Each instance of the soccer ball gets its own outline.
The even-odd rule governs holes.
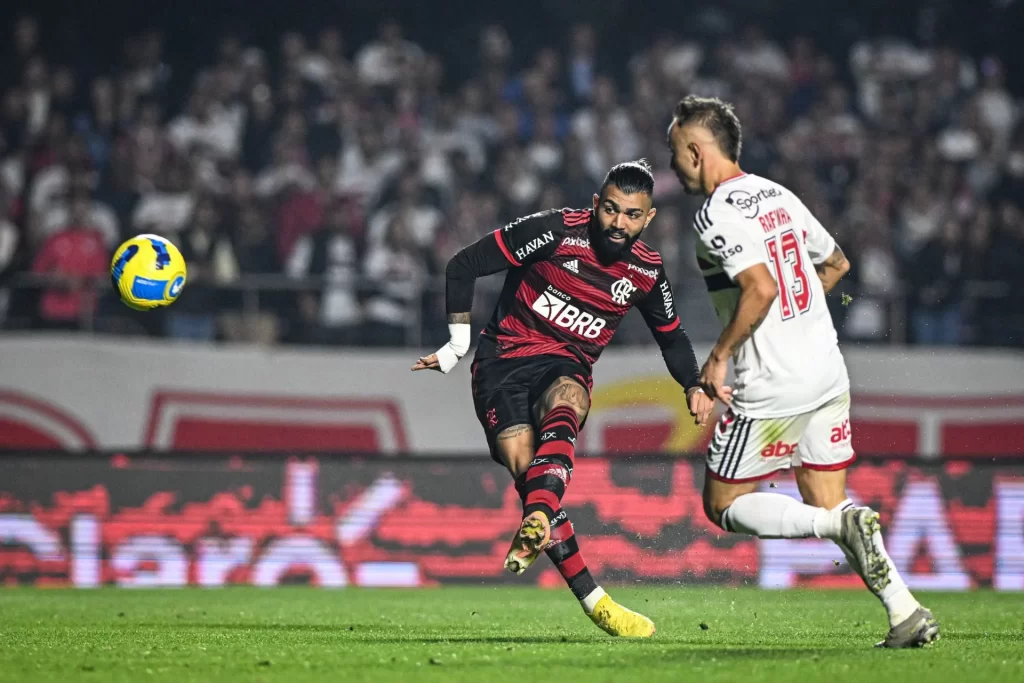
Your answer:
[[[115,252],[111,264],[111,276],[113,285],[124,304],[133,309],[143,311],[171,304],[177,299],[186,281],[186,264],[179,250],[170,241],[156,235],[145,234],[134,237],[124,242]]]

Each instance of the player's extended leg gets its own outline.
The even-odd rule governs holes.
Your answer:
[[[838,538],[840,531],[840,512],[807,505],[787,495],[757,491],[760,480],[790,466],[792,457],[810,416],[805,415],[768,419],[751,418],[736,414],[731,410],[721,417],[708,451],[703,499],[705,512],[709,519],[727,531],[750,534],[763,538]]]
[[[589,593],[595,585],[583,563],[567,517],[561,509],[561,500],[571,479],[575,457],[575,444],[580,424],[589,409],[589,395],[586,389],[574,379],[560,376],[545,390],[533,409],[535,422],[538,426],[535,436],[535,454],[524,474],[516,476],[516,485],[523,502],[523,521],[506,559],[505,568],[517,574],[523,573],[549,544],[563,548],[564,559],[554,562],[575,593]]]
[[[561,504],[561,500],[571,479],[574,465],[576,439],[590,406],[589,393],[583,385],[570,377],[559,377],[545,391],[535,406],[537,451],[524,476],[517,478],[517,486],[524,503],[524,519],[506,560],[506,568],[521,574],[544,550],[594,623],[610,635],[633,637],[649,637],[656,629],[649,619],[614,602],[594,580],[581,553],[573,526]],[[544,544],[537,544],[537,538],[542,536],[539,530],[544,530]]]
[[[798,467],[795,471],[797,484],[804,501],[811,505],[842,512],[841,538],[834,540],[843,552],[851,566],[861,577],[868,588],[883,604],[888,614],[890,629],[885,639],[878,646],[896,648],[919,647],[938,639],[940,627],[937,621],[929,610],[921,606],[911,593],[885,549],[878,513],[866,507],[856,507],[846,495],[846,470],[824,471]]]
[[[531,425],[514,425],[502,430],[494,439],[494,455],[507,467],[515,482],[515,487],[524,505],[524,519],[505,561],[505,568],[519,575],[530,566],[550,539],[550,518],[526,513],[527,495],[525,488],[527,474],[535,455],[535,431]]]

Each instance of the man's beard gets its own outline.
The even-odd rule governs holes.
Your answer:
[[[590,241],[599,260],[605,263],[621,260],[624,256],[630,252],[636,241],[641,237],[642,231],[632,238],[624,231],[614,229],[606,230],[601,227],[599,222],[595,216],[590,225]],[[609,238],[613,235],[626,237],[623,242],[614,242]]]

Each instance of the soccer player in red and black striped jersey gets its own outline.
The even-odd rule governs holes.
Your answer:
[[[472,368],[474,404],[494,459],[509,468],[523,502],[523,518],[505,562],[506,569],[521,575],[544,550],[595,623],[611,635],[647,637],[655,631],[650,619],[618,605],[599,587],[588,570],[572,526],[560,503],[573,472],[576,438],[590,409],[591,370],[625,314],[636,305],[657,340],[671,375],[685,389],[691,413],[703,425],[713,409],[713,402],[698,386],[699,374],[693,348],[676,315],[672,289],[658,253],[638,239],[657,212],[653,207],[653,175],[644,160],[616,165],[609,172],[590,209],[546,211],[519,219],[459,252],[447,265],[446,304],[451,340],[435,354],[419,359],[413,370],[435,369],[447,374],[470,347],[470,311],[476,278],[508,269],[496,311],[480,338]]]

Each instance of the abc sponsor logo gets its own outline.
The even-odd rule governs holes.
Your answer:
[[[839,444],[848,442],[852,436],[849,420],[845,420],[841,426],[832,428],[830,438],[830,442],[833,444]]]
[[[798,444],[796,443],[792,443],[788,444],[780,441],[767,445],[761,452],[761,456],[765,458],[791,456],[796,451]]]

